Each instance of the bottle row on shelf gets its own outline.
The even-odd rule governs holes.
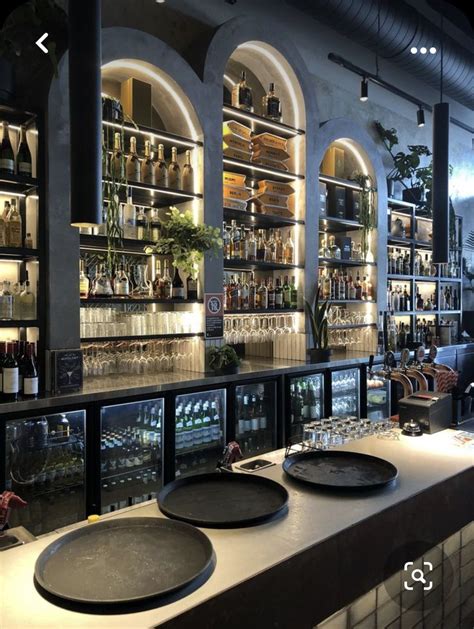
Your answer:
[[[123,262],[110,271],[104,263],[96,265],[94,274],[89,275],[86,271],[85,261],[81,259],[80,264],[80,296],[84,299],[89,297],[106,299],[116,297],[143,299],[155,298],[162,300],[198,300],[198,280],[190,275],[186,280],[186,287],[181,277],[178,268],[175,268],[173,279],[171,279],[168,260],[157,260],[155,278],[152,282],[148,277],[148,264],[142,264],[127,265]]]
[[[240,81],[234,84],[232,91],[231,98],[232,106],[246,111],[253,112],[254,108],[253,90],[247,81],[246,71],[242,71]],[[261,116],[280,123],[282,116],[281,103],[279,98],[275,93],[275,84],[271,82],[267,93],[262,97],[261,106],[259,113]]]
[[[419,277],[419,276],[434,277],[438,276],[438,268],[440,277],[451,278],[460,278],[460,265],[453,260],[449,263],[437,265],[432,263],[432,256],[431,252],[422,253],[416,250],[413,262],[413,275]],[[409,249],[396,248],[388,246],[388,262],[387,271],[389,275],[412,275],[412,255]]]
[[[2,124],[3,129],[2,140],[0,146],[0,173],[11,175],[19,175],[31,177],[32,173],[32,158],[26,135],[26,126],[21,125],[20,130],[20,136],[16,156],[14,151],[10,136],[9,123],[4,120]]]
[[[117,427],[113,430],[103,432],[101,439],[101,469],[102,477],[120,474],[138,467],[151,467],[156,465],[161,457],[161,408],[156,415],[152,417],[149,429],[136,430],[132,425],[122,429]]]
[[[113,151],[109,159],[105,159],[104,166],[104,177],[110,176],[117,181],[121,181],[125,179],[130,182],[149,184],[193,193],[194,185],[194,173],[191,163],[191,152],[187,149],[185,161],[182,170],[179,164],[177,147],[172,147],[170,163],[165,162],[164,145],[160,143],[157,150],[148,139],[145,143],[144,155],[140,158],[137,152],[137,145],[135,135],[130,138],[129,154],[125,155],[121,144],[121,134],[117,131],[114,135],[114,146]],[[104,154],[107,154],[105,134],[103,134]]]
[[[277,277],[274,285],[272,276],[260,279],[259,283],[255,280],[254,273],[242,273],[242,277],[225,274],[223,287],[225,304],[225,310],[230,311],[262,310],[263,311],[279,309],[296,309],[298,305],[298,290],[295,283],[295,277],[291,277],[291,283],[288,275]]]
[[[350,261],[364,261],[361,243],[356,244],[349,236],[338,236],[331,235],[328,237],[322,237],[321,239],[319,251],[319,257],[322,258],[338,260],[340,259]],[[371,257],[369,253],[367,257]]]
[[[246,227],[244,225],[238,226],[236,221],[232,219],[230,229],[224,221],[223,228],[223,250],[224,260],[237,260],[272,262],[280,264],[294,264],[294,243],[292,237],[292,230],[288,228],[286,239],[282,234],[282,230],[270,228],[269,230],[259,229],[256,236],[255,229]]]
[[[1,397],[2,401],[16,401],[19,395],[29,398],[37,397],[38,393],[38,368],[36,358],[36,351],[35,344],[23,341],[3,342],[0,342],[0,367]]]
[[[358,270],[355,277],[343,270],[335,270],[331,273],[328,268],[319,268],[319,285],[323,299],[336,300],[345,300],[349,301],[354,300],[373,301],[374,295],[373,284],[368,276],[363,276],[362,281]]]
[[[27,278],[24,282],[18,282],[12,283],[7,280],[3,281],[0,293],[0,321],[35,320],[37,315],[36,308],[36,298],[30,287],[30,283]],[[26,275],[28,278],[28,271]]]
[[[218,446],[222,439],[222,426],[224,418],[220,411],[220,402],[219,398],[213,399],[210,395],[205,398],[197,400],[191,400],[186,403],[177,405],[175,413],[175,430],[176,450],[181,451],[193,448],[197,446],[209,446],[213,445]]]
[[[0,214],[0,247],[8,247],[19,248],[24,246],[26,248],[33,248],[33,241],[31,233],[27,233],[24,241],[22,238],[22,220],[21,215],[17,207],[17,202],[15,198],[11,198],[11,201],[5,201],[3,214]]]
[[[413,346],[413,344],[429,347],[433,342],[435,330],[435,324],[434,320],[429,320],[423,319],[417,322],[413,331],[410,326],[402,321],[397,323],[393,316],[387,316],[387,349],[391,351],[398,351],[404,348]]]
[[[437,293],[436,289],[432,292],[428,293],[424,290],[422,295],[418,286],[414,303],[412,304],[411,296],[407,288],[407,284],[404,284],[403,289],[398,284],[393,287],[393,282],[389,280],[387,292],[387,308],[389,311],[402,312],[409,312],[413,310],[420,311],[431,311],[436,309],[438,305]],[[457,311],[459,308],[459,299],[458,290],[448,286],[440,287],[439,296],[439,306],[440,310],[450,310]]]
[[[297,423],[312,419],[318,419],[321,415],[322,410],[321,405],[322,394],[321,385],[321,381],[318,377],[312,380],[302,379],[296,382],[292,382],[290,386],[291,404],[291,424]]]
[[[251,432],[257,433],[266,431],[268,427],[267,410],[268,402],[262,393],[244,393],[246,394],[236,396],[236,401],[237,421],[236,432],[238,436],[243,436]]]
[[[160,482],[160,473],[155,469],[151,468],[140,473],[131,473],[124,478],[108,480],[102,484],[102,513],[113,512],[133,505],[152,500],[156,500]],[[137,493],[140,488],[145,491],[141,494]]]

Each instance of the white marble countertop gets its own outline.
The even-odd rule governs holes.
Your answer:
[[[0,553],[0,627],[4,629],[47,628],[121,628],[136,629],[154,627],[291,557],[296,554],[441,482],[464,471],[474,465],[474,450],[455,446],[453,442],[454,430],[445,431],[415,439],[400,434],[398,440],[388,440],[373,436],[348,444],[344,448],[385,458],[397,466],[400,475],[393,485],[370,495],[349,495],[341,496],[318,492],[288,480],[281,467],[285,452],[281,450],[263,456],[277,464],[258,473],[283,483],[289,491],[289,511],[283,517],[256,527],[223,530],[203,529],[212,542],[217,558],[214,572],[202,586],[179,600],[153,609],[117,615],[96,615],[67,610],[54,605],[44,599],[36,590],[33,582],[34,564],[41,551],[62,533],[88,523],[80,523],[45,536],[30,544]],[[163,517],[155,503],[151,502],[102,517],[146,516]]]

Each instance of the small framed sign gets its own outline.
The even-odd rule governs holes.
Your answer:
[[[208,339],[222,338],[224,330],[224,312],[223,293],[205,293],[204,301],[205,303],[205,338]]]
[[[83,355],[81,349],[75,350],[55,350],[51,351],[51,359],[52,391],[55,393],[62,393],[69,392],[81,389],[83,384]]]

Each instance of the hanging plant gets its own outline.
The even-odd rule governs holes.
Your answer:
[[[355,171],[350,178],[361,186],[360,214],[359,221],[362,224],[361,245],[363,260],[367,262],[367,256],[369,252],[370,239],[370,235],[377,223],[375,208],[375,194],[377,191],[372,176]]]
[[[182,213],[175,207],[171,207],[167,220],[160,219],[162,226],[162,235],[156,244],[145,248],[145,253],[154,253],[173,257],[173,265],[195,279],[197,278],[198,266],[206,252],[211,252],[215,255],[222,247],[221,230],[204,224],[195,225],[191,212],[187,211]]]

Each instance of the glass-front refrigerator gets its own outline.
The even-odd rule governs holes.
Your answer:
[[[226,400],[226,389],[220,389],[180,395],[176,396],[175,415],[175,472],[176,478],[192,474],[215,472],[217,462],[222,458],[223,450],[225,444]]]
[[[331,371],[332,407],[332,415],[342,417],[353,416],[360,417],[360,370],[357,368],[335,371]]]
[[[146,401],[107,406],[101,409],[101,508],[103,514],[155,498],[162,485],[162,431],[164,411],[164,400],[160,398]]]
[[[13,491],[27,502],[27,507],[11,510],[9,521],[11,527],[22,525],[34,535],[39,535],[84,519],[86,515],[85,504],[85,451],[84,447],[85,425],[85,411],[81,410],[19,420],[10,420],[6,424],[5,489]]]
[[[235,386],[235,435],[244,457],[250,457],[276,449],[276,382],[271,382]]]
[[[381,421],[389,419],[391,414],[390,399],[391,381],[372,373],[372,376],[368,370],[367,375],[367,418],[373,421]]]
[[[291,419],[290,438],[302,437],[303,427],[305,423],[319,419],[324,415],[324,373],[305,376],[290,379],[290,415]]]

